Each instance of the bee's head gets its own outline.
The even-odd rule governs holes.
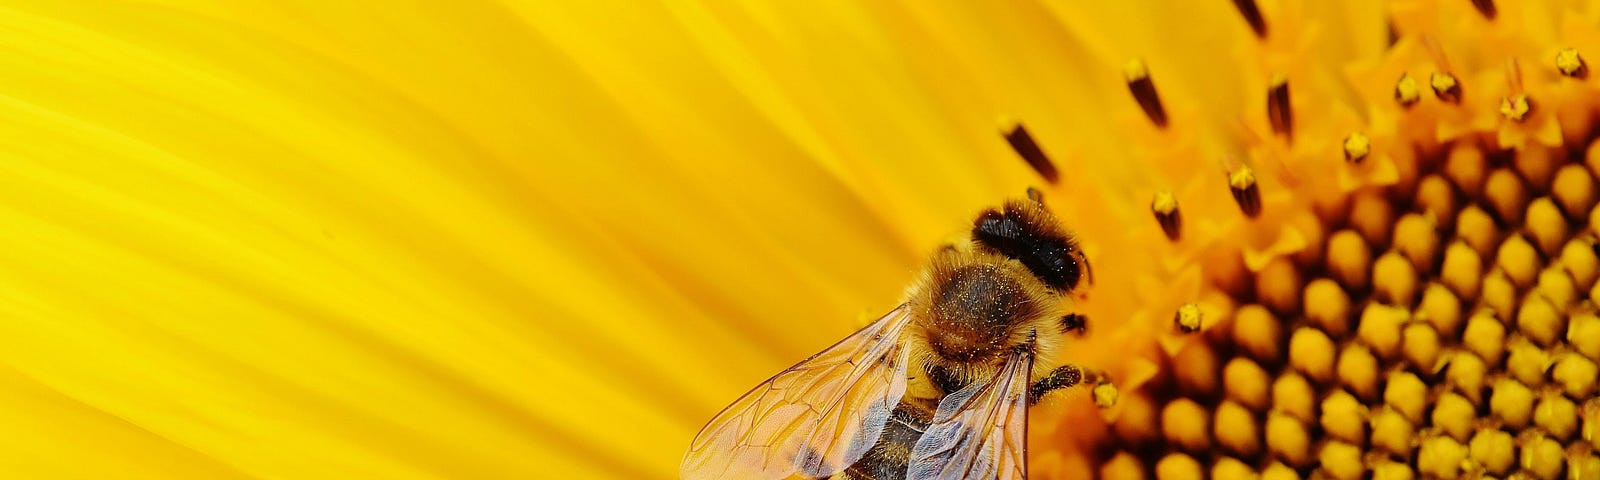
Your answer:
[[[1084,284],[1092,284],[1092,274],[1087,259],[1073,237],[1043,205],[1035,200],[1007,202],[1001,209],[986,210],[977,217],[972,228],[972,237],[979,249],[995,253],[1020,262],[1046,285],[1064,294],[1073,292]]]

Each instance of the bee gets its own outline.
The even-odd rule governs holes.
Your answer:
[[[761,383],[712,419],[691,443],[680,468],[681,479],[780,479],[795,476],[816,479],[849,480],[1026,479],[1026,409],[1051,392],[1078,384],[1091,374],[1078,366],[1053,361],[1069,335],[1082,333],[1086,319],[1069,308],[1092,278],[1090,267],[1075,238],[1030,191],[1029,198],[1008,201],[977,216],[967,236],[936,251],[898,307],[836,344]]]

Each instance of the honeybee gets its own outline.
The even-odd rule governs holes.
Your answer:
[[[1030,190],[1029,199],[1006,201],[1001,208],[983,211],[973,223],[969,235],[935,253],[897,308],[827,349],[763,382],[713,418],[695,437],[679,468],[682,479],[779,479],[791,477],[840,480],[1026,479],[1026,409],[1048,393],[1084,382],[1086,370],[1052,360],[1070,334],[1082,333],[1086,319],[1070,311],[1072,301],[1092,279],[1092,272],[1076,240]]]

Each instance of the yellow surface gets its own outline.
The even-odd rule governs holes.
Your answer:
[[[1407,465],[1371,460],[1353,445],[1412,448],[1422,475],[1463,475],[1480,405],[1499,421],[1596,439],[1594,316],[1581,297],[1600,291],[1594,251],[1597,145],[1586,145],[1600,93],[1573,76],[1577,52],[1600,49],[1600,9],[1586,3],[1504,2],[1492,21],[1465,2],[1261,0],[1268,35],[1253,35],[1231,2],[801,2],[557,1],[373,2],[132,0],[102,3],[18,0],[0,12],[0,358],[0,471],[21,478],[672,478],[683,449],[705,420],[748,388],[893,307],[921,259],[983,207],[1040,185],[1047,201],[1081,236],[1098,278],[1084,304],[1092,335],[1060,352],[1116,380],[1039,411],[1031,431],[1042,479],[1088,474],[1193,478],[1242,466],[1210,463],[1216,446],[1270,455],[1243,463],[1274,479],[1326,458],[1330,477],[1406,478]],[[1045,185],[993,131],[999,117],[1023,121],[1063,174],[1059,185]],[[1443,370],[1432,411],[1386,398],[1398,362]],[[1558,441],[1539,436],[1495,465],[1550,477],[1563,458]],[[1127,92],[1126,73],[1146,74],[1158,88],[1171,125],[1155,128]],[[1165,438],[1189,451],[1151,460],[1084,456],[1113,440],[1150,447]],[[1294,139],[1272,135],[1266,90],[1280,81],[1293,87]],[[1184,236],[1168,242],[1150,210],[1182,204]],[[1305,373],[1222,372],[1235,355]],[[1361,315],[1372,291],[1401,311],[1373,322]],[[1259,197],[1259,215],[1242,216],[1229,185]],[[1265,422],[1259,434],[1221,428],[1246,418]],[[1406,432],[1422,416],[1439,428]]]

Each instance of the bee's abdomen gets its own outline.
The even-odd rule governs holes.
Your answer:
[[[931,420],[932,410],[910,402],[903,402],[894,411],[879,440],[866,454],[863,458],[846,469],[836,480],[906,480],[910,454]]]

